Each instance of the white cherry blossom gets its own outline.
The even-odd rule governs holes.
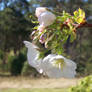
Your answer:
[[[48,11],[48,9],[47,11],[45,7],[38,7],[37,9],[36,7],[35,15],[37,16],[39,24],[38,30],[41,32],[42,31],[48,26],[52,24],[53,24],[54,20],[55,22],[56,16],[51,12]]]
[[[76,74],[76,70],[75,72],[77,65],[76,67],[76,63],[71,60],[64,57],[62,55],[50,54],[43,59],[38,59],[39,52],[36,50],[38,47],[34,45],[34,44],[27,41],[24,41],[25,46],[28,48],[27,56],[29,64],[33,67],[40,73],[42,73],[46,75],[51,78],[59,78],[63,77],[66,78],[74,78]],[[58,60],[61,60],[61,63],[63,63],[63,66],[58,67],[54,65]]]
[[[37,8],[36,9],[35,14],[38,18],[40,15],[40,14],[46,11],[47,11],[45,7],[39,7]]]
[[[39,17],[38,18],[39,24],[44,26],[45,27],[49,26],[49,25],[53,24],[54,20],[55,22],[56,16],[54,14],[48,11],[41,13]]]

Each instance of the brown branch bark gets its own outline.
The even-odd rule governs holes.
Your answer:
[[[92,24],[88,24],[86,21],[85,23],[77,24],[75,26],[76,30],[77,29],[84,27],[92,27]]]
[[[77,24],[73,24],[74,27],[75,25],[75,31],[80,28],[84,27],[88,27],[92,28],[92,24],[90,24],[86,22],[85,23]],[[62,31],[63,27],[65,27],[69,28],[69,26],[65,23],[61,25],[61,29]]]

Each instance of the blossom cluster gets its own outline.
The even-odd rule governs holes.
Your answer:
[[[74,78],[76,74],[76,70],[77,66],[75,62],[62,56],[61,54],[62,54],[64,49],[64,45],[70,38],[70,42],[73,42],[76,38],[76,33],[77,27],[81,24],[85,24],[86,22],[85,17],[85,13],[82,9],[78,9],[78,10],[74,12],[74,15],[70,15],[70,14],[64,11],[58,15],[56,15],[49,11],[47,8],[43,7],[40,7],[36,8],[35,14],[38,20],[39,24],[38,26],[34,27],[35,31],[32,32],[31,37],[32,35],[32,40],[41,43],[39,44],[43,44],[42,47],[43,45],[45,49],[41,50],[36,42],[35,46],[34,44],[27,41],[24,41],[25,46],[28,48],[27,57],[29,64],[33,67],[40,73],[42,73],[46,75],[51,78],[62,78],[60,77],[69,78]],[[52,52],[47,54],[46,56],[47,51],[48,53],[49,51],[50,50]],[[38,57],[41,56],[40,58]]]
[[[31,35],[33,36],[33,40],[37,40],[38,41],[42,44],[44,44],[45,48],[49,49],[53,52],[52,53],[58,54],[62,54],[64,51],[64,45],[67,41],[70,35],[70,42],[73,42],[76,38],[76,29],[77,25],[82,24],[80,23],[84,23],[86,22],[85,17],[85,12],[81,9],[79,9],[73,12],[75,13],[72,15],[64,11],[61,13],[59,14],[61,15],[56,15],[51,12],[45,7],[39,7],[37,8],[36,9],[35,14],[38,20],[39,24],[39,25],[33,28],[37,30],[33,31]]]

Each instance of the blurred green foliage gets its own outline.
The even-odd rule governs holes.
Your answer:
[[[12,60],[8,62],[12,62],[11,63],[10,69],[11,75],[16,75],[14,76],[20,75],[23,67],[24,62],[26,61],[26,57],[21,53],[20,52],[18,56],[14,56],[10,58],[12,59],[9,60]]]
[[[88,76],[82,79],[78,85],[74,87],[71,87],[69,90],[69,92],[92,92],[92,75]]]
[[[0,51],[0,60],[3,60],[4,56],[4,53],[1,49]]]
[[[40,74],[36,71],[36,69],[30,66],[27,61],[24,63],[23,69],[22,67],[21,75],[25,76],[36,77]]]

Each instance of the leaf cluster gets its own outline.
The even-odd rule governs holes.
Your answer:
[[[89,76],[88,76],[81,80],[79,84],[77,86],[73,87],[72,86],[69,90],[69,92],[92,92],[92,75],[91,75]]]
[[[34,35],[33,40],[38,40],[38,42],[41,38],[42,35],[44,40],[44,41],[43,45],[44,43],[45,48],[49,49],[49,51],[50,49],[52,53],[58,54],[62,54],[64,51],[64,47],[67,42],[67,41],[69,38],[70,35],[70,42],[74,42],[74,41],[76,38],[76,29],[77,25],[81,25],[79,24],[84,23],[86,22],[85,17],[85,12],[81,9],[79,8],[78,10],[74,11],[73,15],[70,14],[64,11],[63,11],[61,16],[55,15],[57,16],[55,22],[51,25],[45,28],[45,30],[41,32],[40,33],[38,29],[37,31],[38,27],[39,26],[34,27],[35,31],[36,30],[33,35],[33,37]]]

